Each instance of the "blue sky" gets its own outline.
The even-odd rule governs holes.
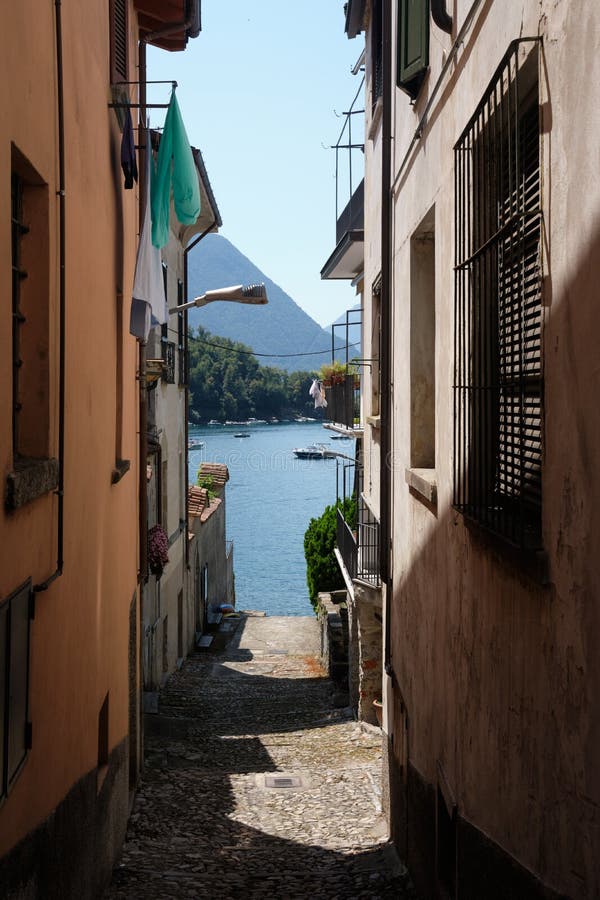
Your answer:
[[[322,146],[335,144],[344,120],[335,116],[348,108],[362,77],[350,74],[362,48],[362,39],[348,40],[344,30],[343,0],[255,0],[202,0],[202,33],[181,54],[148,49],[148,79],[177,79],[177,94],[191,144],[200,147],[223,220],[222,233],[320,323],[325,326],[357,301],[350,282],[322,282],[318,273],[335,246],[335,152]],[[150,85],[148,101],[167,102],[169,85]],[[162,124],[163,110],[152,110],[151,125]]]

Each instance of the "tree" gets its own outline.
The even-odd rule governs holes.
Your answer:
[[[356,527],[356,499],[348,498],[343,501],[339,501],[334,505],[327,506],[320,517],[311,519],[304,538],[304,547],[307,566],[307,583],[311,602],[316,611],[319,592],[328,592],[344,588],[344,580],[334,553],[336,543],[337,521],[337,508],[340,508],[348,525],[353,529]]]
[[[278,418],[290,415],[307,415],[313,406],[308,394],[312,377],[309,372],[288,373],[276,367],[260,365],[249,347],[241,343],[218,337],[200,327],[189,335],[189,354],[190,419],[195,422],[207,421],[211,419],[228,420],[242,420],[252,416],[263,418]]]

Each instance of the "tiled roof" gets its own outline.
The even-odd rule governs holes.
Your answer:
[[[229,474],[227,466],[224,464],[204,462],[200,466],[198,470],[198,475],[201,477],[208,477],[212,478],[212,489],[219,492],[225,485],[229,479]]]
[[[188,514],[191,516],[200,516],[208,503],[208,490],[192,485],[188,489]]]
[[[222,501],[218,498],[214,497],[210,500],[207,490],[191,484],[188,491],[188,516],[200,517],[201,523],[205,522],[220,505]]]

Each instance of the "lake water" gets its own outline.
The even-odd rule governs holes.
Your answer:
[[[201,438],[205,443],[205,448],[189,451],[189,475],[191,484],[195,483],[198,466],[202,461],[226,463],[231,477],[226,489],[227,536],[234,541],[234,564],[237,607],[241,608],[263,610],[269,615],[311,615],[312,609],[308,596],[303,541],[310,519],[321,514],[326,506],[336,500],[336,459],[299,460],[292,453],[293,448],[321,442],[350,457],[354,451],[354,441],[331,441],[329,432],[319,423],[283,423],[245,427],[190,427],[190,438]],[[235,438],[234,433],[242,430],[250,433],[250,438]]]

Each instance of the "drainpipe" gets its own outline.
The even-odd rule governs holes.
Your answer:
[[[392,339],[391,330],[391,262],[392,258],[391,245],[392,230],[391,225],[391,105],[393,89],[392,78],[392,0],[383,0],[383,39],[382,148],[381,243],[381,370],[381,436],[380,501],[381,517],[380,526],[380,568],[382,582],[385,586],[385,633],[384,666],[386,674],[391,675],[391,613],[392,603],[391,548],[391,414]]]
[[[58,139],[59,180],[57,193],[59,202],[59,393],[58,452],[57,518],[57,557],[56,568],[53,574],[43,582],[33,586],[33,593],[45,592],[53,582],[63,574],[64,524],[64,459],[65,437],[65,368],[66,346],[65,322],[66,318],[66,238],[65,215],[65,150],[63,61],[61,0],[55,0],[55,26],[56,56]]]
[[[189,569],[188,514],[187,510],[189,486],[189,467],[187,457],[187,451],[189,435],[189,385],[188,381],[189,369],[188,344],[188,311],[187,308],[184,312],[184,338],[186,371],[185,376],[185,440],[186,454],[185,477],[185,547],[185,563]],[[218,217],[215,216],[212,223],[183,250],[184,260],[184,299],[188,300],[188,254],[198,244],[218,225]]]

